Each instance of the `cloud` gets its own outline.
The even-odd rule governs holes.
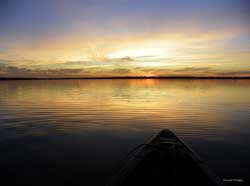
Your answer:
[[[132,58],[128,56],[124,56],[126,57],[120,58],[120,61],[134,61],[133,58]]]
[[[185,68],[174,70],[176,72],[204,72],[205,70],[205,72],[213,70],[211,68],[207,67],[187,67]]]
[[[210,65],[206,63],[201,63],[194,65],[189,65],[181,63],[169,62],[167,63],[171,65],[160,65],[155,62],[142,62],[135,59],[131,60],[130,58],[126,57],[127,62],[123,62],[120,60],[111,60],[106,63],[93,62],[89,61],[67,61],[54,64],[34,65],[13,66],[14,63],[10,63],[9,65],[5,63],[0,63],[0,72],[1,76],[20,77],[87,77],[105,77],[128,76],[156,76],[154,77],[163,76],[206,76],[217,77],[215,76],[235,77],[250,76],[250,69],[239,66],[238,67],[234,66],[234,63],[228,63],[226,67],[222,65],[216,64]]]
[[[218,76],[233,77],[245,77],[243,76],[248,77],[250,77],[250,70],[245,70],[245,71],[243,70],[241,71],[237,71],[223,72],[215,73],[215,77],[217,74]]]
[[[250,70],[229,71],[225,72],[216,70],[212,70],[211,68],[197,68],[199,69],[191,68],[185,68],[176,70],[172,69],[155,69],[151,68],[147,69],[140,68],[130,69],[121,68],[107,69],[100,68],[80,69],[64,69],[42,70],[32,70],[23,68],[11,67],[4,67],[0,66],[0,74],[9,77],[103,77],[136,76],[151,76],[160,77],[165,76],[169,77],[174,76],[182,76],[215,77],[250,77]]]
[[[125,75],[131,72],[133,70],[127,69],[117,68],[119,69],[115,69],[111,70],[111,72],[117,74],[117,73],[120,74],[125,74]]]
[[[58,74],[73,74],[83,72],[85,71],[82,69],[55,69],[53,70],[48,70],[45,72],[53,74],[55,73]]]

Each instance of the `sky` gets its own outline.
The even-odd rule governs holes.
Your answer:
[[[98,77],[143,76],[147,77],[170,76],[241,77],[250,76],[250,0],[210,0],[206,1],[194,0],[61,0],[1,0],[0,5],[0,77]]]

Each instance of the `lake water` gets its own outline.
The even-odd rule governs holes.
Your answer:
[[[36,80],[0,81],[0,174],[1,182],[10,185],[103,185],[117,168],[120,162],[132,148],[146,141],[162,129],[171,129],[198,153],[221,178],[243,179],[246,183],[249,178],[250,170],[250,80],[204,80],[136,79],[111,80]]]

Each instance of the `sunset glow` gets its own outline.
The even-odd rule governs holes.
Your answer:
[[[1,14],[0,24],[1,28],[0,37],[0,77],[101,77],[132,76],[202,76],[243,77],[250,76],[250,38],[249,34],[250,28],[249,21],[250,17],[248,9],[249,5],[248,1],[242,0],[237,0],[208,1],[204,3],[194,0],[186,1],[132,1],[103,1],[99,0],[89,1],[47,1],[15,1],[8,3],[1,2]]]

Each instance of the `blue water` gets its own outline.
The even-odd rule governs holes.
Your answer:
[[[166,80],[162,79],[120,80],[36,80],[0,81],[0,172],[1,182],[9,185],[103,185],[118,167],[119,163],[133,147],[148,140],[153,135],[163,129],[171,129],[198,153],[222,179],[243,179],[245,184],[249,181],[250,172],[250,80]]]

